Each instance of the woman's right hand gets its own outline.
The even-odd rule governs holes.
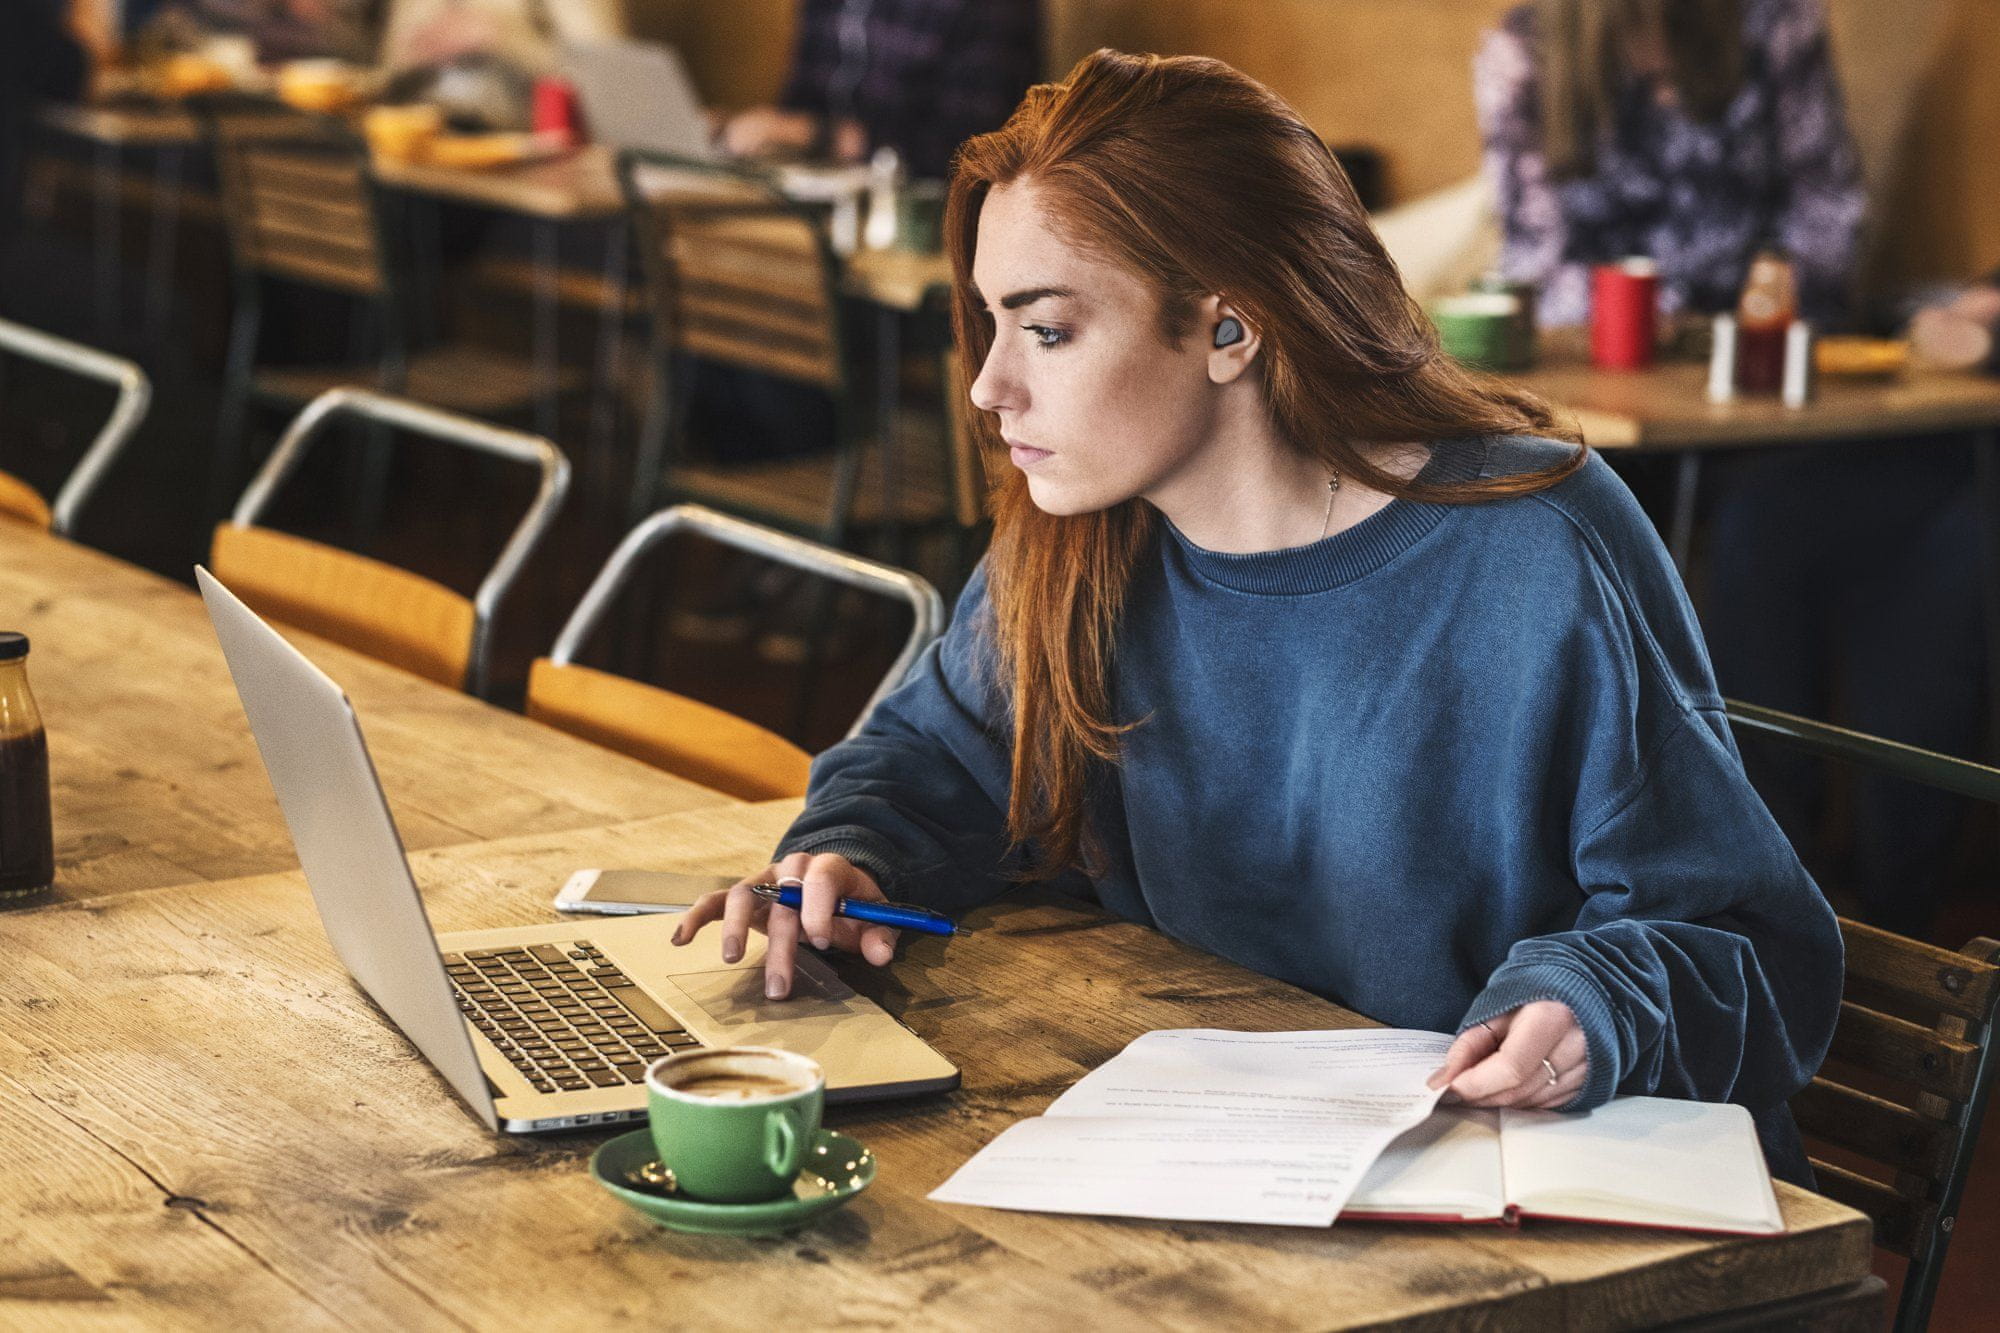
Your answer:
[[[765,987],[768,999],[784,999],[791,993],[797,947],[802,935],[817,948],[837,948],[859,953],[871,964],[883,967],[893,959],[899,931],[889,927],[834,916],[835,905],[843,898],[882,902],[888,901],[870,874],[837,854],[795,853],[727,890],[704,895],[685,912],[671,939],[675,945],[686,945],[710,922],[722,922],[722,960],[732,964],[742,958],[749,929],[766,934]],[[801,881],[801,906],[797,910],[773,904],[752,892],[752,886],[790,880]]]

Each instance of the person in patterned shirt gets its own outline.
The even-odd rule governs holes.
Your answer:
[[[897,148],[913,175],[940,178],[948,173],[952,154],[965,138],[999,128],[1040,72],[1040,6],[1036,0],[802,0],[791,72],[777,104],[740,112],[724,125],[723,146],[740,157],[792,151],[856,161],[883,144]]]
[[[1825,323],[1845,313],[1865,208],[1861,171],[1832,64],[1821,0],[1536,0],[1512,10],[1487,37],[1474,62],[1474,86],[1487,171],[1495,186],[1504,232],[1501,268],[1509,277],[1539,284],[1538,315],[1547,325],[1581,324],[1589,318],[1589,267],[1631,255],[1649,256],[1658,263],[1664,312],[1732,310],[1751,258],[1762,245],[1775,242],[1796,265],[1805,316]]]

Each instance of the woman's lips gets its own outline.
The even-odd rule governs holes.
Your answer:
[[[1053,455],[1051,451],[1045,450],[1022,444],[1009,442],[1010,459],[1016,467],[1027,468]]]

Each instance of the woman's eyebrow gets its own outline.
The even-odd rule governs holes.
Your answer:
[[[1004,310],[1017,310],[1042,300],[1074,297],[1075,293],[1070,289],[1054,286],[1045,286],[1014,292],[1002,298],[1000,304]]]
[[[1012,311],[1045,299],[1072,298],[1077,294],[1071,289],[1058,286],[1045,286],[1017,291],[1002,298],[999,303],[1001,308]],[[989,305],[976,285],[971,285],[970,293],[974,301],[984,307]]]

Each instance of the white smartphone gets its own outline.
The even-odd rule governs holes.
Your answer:
[[[683,911],[704,894],[733,887],[741,877],[698,875],[635,869],[586,869],[577,871],[565,882],[552,903],[556,909],[564,912],[618,915]]]

